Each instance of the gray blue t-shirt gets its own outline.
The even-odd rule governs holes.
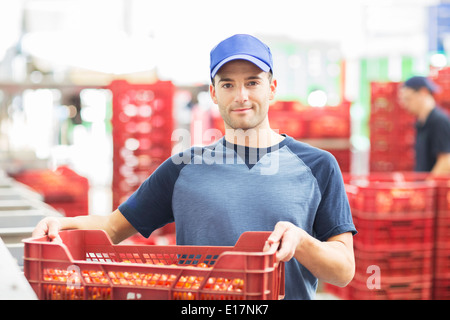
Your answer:
[[[450,153],[450,119],[440,107],[435,107],[430,113],[424,123],[418,122],[416,124],[417,132],[415,146],[415,154],[416,158],[415,171],[424,172],[431,172],[436,163],[440,153]]]
[[[233,246],[244,231],[272,231],[277,221],[288,221],[300,227],[321,241],[326,240],[332,236],[347,232],[356,233],[340,170],[336,160],[331,154],[286,136],[280,143],[269,148],[250,148],[229,143],[223,137],[212,145],[201,147],[193,147],[166,160],[139,188],[129,199],[119,206],[119,210],[133,226],[137,230],[144,236],[148,237],[154,230],[175,220],[177,245]],[[285,265],[285,299],[314,299],[318,280],[294,258]]]

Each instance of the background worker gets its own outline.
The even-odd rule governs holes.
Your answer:
[[[207,245],[232,246],[244,231],[272,231],[265,247],[278,246],[277,259],[285,262],[285,299],[314,299],[318,279],[340,286],[345,286],[353,277],[355,270],[352,235],[356,234],[339,166],[331,154],[277,133],[269,126],[268,112],[270,101],[274,99],[277,83],[273,76],[272,56],[269,48],[259,40],[249,35],[235,35],[219,43],[211,52],[211,79],[210,94],[212,99],[218,106],[226,128],[225,136],[211,145],[203,147],[193,147],[166,160],[139,188],[134,194],[109,216],[82,216],[73,218],[45,219],[37,225],[33,235],[56,238],[58,230],[74,228],[83,229],[104,229],[116,244],[138,231],[147,238],[155,229],[175,220],[177,245]]]
[[[404,82],[400,90],[400,99],[405,108],[417,118],[416,127],[416,139],[415,148],[416,158],[415,171],[424,172],[430,172],[435,175],[446,174],[450,174],[450,119],[441,108],[437,106],[433,95],[438,89],[437,85],[427,78],[420,76],[414,76]]]

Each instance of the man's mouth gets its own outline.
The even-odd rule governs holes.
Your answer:
[[[233,109],[232,112],[242,113],[252,109],[252,107],[244,107],[246,108],[241,108]]]

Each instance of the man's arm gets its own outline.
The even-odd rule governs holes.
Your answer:
[[[436,164],[434,166],[431,172],[432,175],[437,175],[450,174],[450,153],[440,153],[437,158]]]
[[[55,217],[47,217],[40,221],[36,226],[32,234],[33,237],[39,237],[47,235],[52,240],[58,238],[58,231],[66,229],[100,229],[105,231],[110,237],[113,243],[118,243],[137,232],[135,229],[122,214],[117,208],[114,212],[107,216],[100,216],[94,215],[71,217],[63,217],[59,218]]]
[[[320,241],[309,235],[308,233],[289,222],[278,222],[268,240],[268,245],[275,245],[280,244],[277,254],[277,259],[281,261],[288,261],[292,258],[296,258],[299,262],[320,280],[342,287],[347,285],[353,278],[355,271],[355,264],[353,248],[353,237],[351,232],[340,234],[332,237],[325,241]]]

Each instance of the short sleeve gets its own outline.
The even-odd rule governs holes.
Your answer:
[[[350,208],[341,172],[335,158],[331,154],[327,153],[323,163],[320,167],[320,170],[316,170],[316,178],[318,181],[322,196],[316,215],[313,228],[315,233],[315,237],[321,241],[325,241],[331,237],[342,233],[351,232],[354,236],[357,232],[354,225]]]
[[[172,209],[172,198],[174,185],[179,174],[180,165],[176,165],[170,157],[154,171],[127,200],[120,205],[118,209],[133,226],[138,232],[147,238],[155,230],[169,223],[174,221]]]
[[[438,117],[433,126],[433,130],[434,132],[432,142],[432,151],[435,156],[437,156],[441,153],[450,153],[450,119],[446,115],[442,113],[439,118]]]

